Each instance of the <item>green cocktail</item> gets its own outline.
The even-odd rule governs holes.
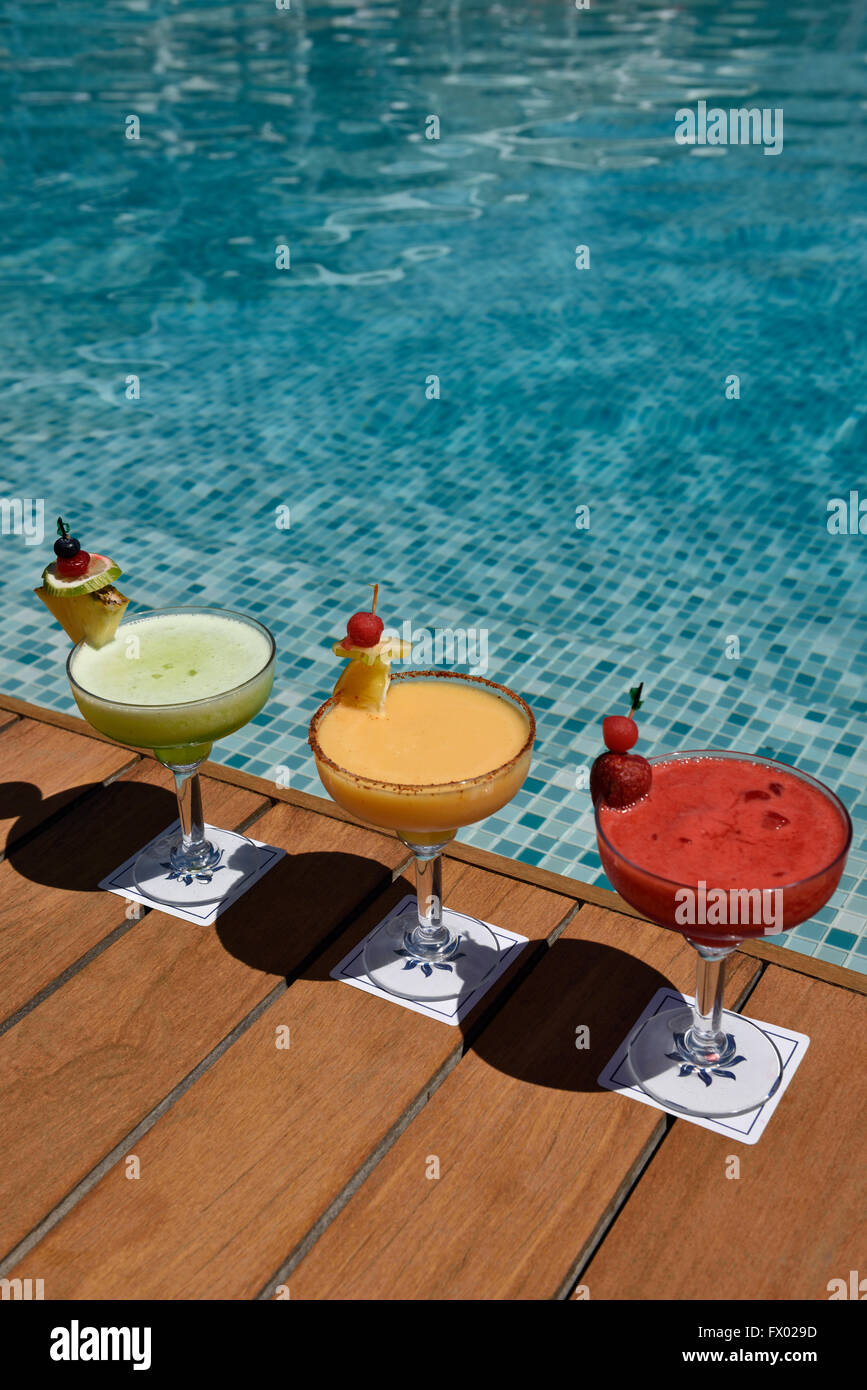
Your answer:
[[[82,641],[72,651],[66,665],[74,697],[83,715],[94,728],[123,744],[150,749],[175,774],[180,816],[180,832],[150,848],[137,862],[135,874],[139,890],[158,901],[194,905],[217,902],[250,868],[256,849],[244,836],[204,827],[197,767],[210,753],[213,741],[244,726],[263,708],[273,684],[275,643],[267,627],[243,615],[217,609],[189,607],[147,612],[120,625],[112,641],[97,649]]]
[[[97,729],[124,744],[150,748],[165,763],[189,763],[207,757],[215,740],[245,725],[263,706],[273,683],[273,639],[259,624],[215,610],[180,609],[139,617],[122,624],[112,641],[98,650],[81,642],[70,656],[69,673],[75,699],[84,717]]]

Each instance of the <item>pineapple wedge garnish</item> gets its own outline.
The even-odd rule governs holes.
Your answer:
[[[85,595],[65,596],[50,592],[43,586],[34,591],[75,644],[83,640],[95,648],[102,647],[113,638],[130,601],[111,584]]]
[[[370,647],[356,647],[343,640],[333,645],[334,653],[348,662],[340,674],[334,688],[333,694],[349,705],[377,714],[383,714],[391,672],[391,662],[411,655],[411,645],[396,638],[387,638]]]
[[[68,526],[58,517],[58,540],[53,544],[56,558],[43,569],[41,586],[34,591],[75,644],[83,641],[96,648],[102,647],[114,637],[129,602],[114,586],[113,581],[121,577],[121,570],[109,557],[83,550],[77,538],[70,536]]]

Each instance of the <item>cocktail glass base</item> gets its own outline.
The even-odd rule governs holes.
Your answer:
[[[141,893],[156,903],[189,908],[212,905],[222,900],[257,868],[259,861],[259,848],[243,835],[208,826],[205,843],[193,857],[186,856],[180,831],[168,834],[147,847],[137,860],[134,869],[135,884]]]
[[[400,997],[426,1002],[460,999],[482,984],[495,968],[500,950],[497,938],[484,923],[456,914],[452,920],[448,908],[443,908],[443,925],[450,929],[450,940],[445,950],[426,950],[413,936],[419,920],[414,909],[390,922],[370,938],[364,950],[364,964],[367,975],[381,989]]]
[[[635,1081],[648,1095],[666,1107],[692,1115],[715,1118],[738,1115],[758,1108],[775,1094],[783,1074],[782,1058],[772,1039],[754,1023],[730,1011],[722,1012],[720,1028],[726,1039],[718,1053],[697,1060],[689,1045],[694,1016],[690,1007],[680,1007],[656,1014],[639,1025],[630,1037],[627,1053],[628,1067]]]

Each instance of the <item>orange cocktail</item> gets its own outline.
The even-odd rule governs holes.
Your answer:
[[[416,856],[417,904],[398,945],[383,933],[372,937],[365,951],[365,965],[370,978],[392,992],[413,998],[444,999],[460,996],[491,972],[499,954],[498,940],[485,924],[462,917],[459,932],[443,921],[440,851],[459,829],[499,811],[518,792],[529,771],[536,723],[527,704],[511,691],[484,678],[439,671],[400,672],[389,679],[383,697],[373,707],[342,696],[340,689],[315,713],[310,726],[310,741],[322,783],[335,801],[359,820],[396,833]]]
[[[333,799],[363,821],[395,831],[405,840],[417,843],[445,843],[459,828],[488,817],[512,799],[526,777],[531,757],[530,714],[524,705],[503,688],[478,678],[423,672],[393,677],[382,715],[332,700],[317,717],[314,748],[320,777]]]

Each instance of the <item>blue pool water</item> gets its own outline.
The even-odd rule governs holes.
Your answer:
[[[489,4],[478,0],[294,1],[286,12],[257,0],[83,3],[8,4],[0,39],[2,322],[0,326],[0,497],[43,498],[46,518],[71,517],[84,544],[118,558],[137,605],[212,601],[261,615],[275,631],[280,654],[276,691],[264,713],[214,754],[259,775],[288,767],[295,788],[320,791],[305,740],[307,720],[336,677],[329,642],[380,581],[382,611],[396,623],[486,631],[489,675],[525,693],[539,716],[538,753],[530,782],[511,806],[464,838],[531,863],[601,882],[588,794],[575,780],[600,749],[599,720],[645,680],[641,751],[712,745],[766,753],[814,772],[841,793],[855,819],[855,845],[834,903],[785,944],[827,960],[867,970],[865,535],[828,533],[828,500],[867,492],[865,374],[867,18],[862,0],[783,5],[759,0],[571,5],[568,0]],[[67,641],[29,594],[51,549],[3,534],[2,689],[58,709],[73,709],[62,666]],[[784,147],[677,145],[674,112],[698,104],[783,109]],[[590,268],[576,270],[576,246],[589,246]],[[129,115],[139,119],[140,139],[125,138]]]

